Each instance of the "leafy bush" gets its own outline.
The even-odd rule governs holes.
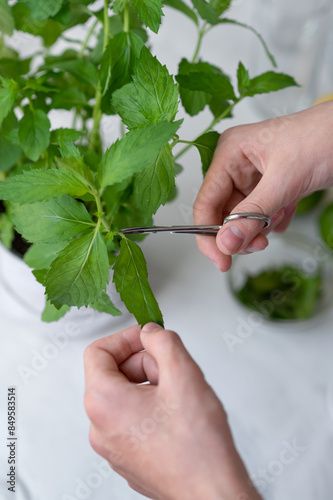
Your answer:
[[[237,69],[238,89],[234,88],[228,76],[219,68],[198,58],[203,37],[215,26],[227,24],[241,24],[224,16],[232,0],[192,0],[193,8],[179,0],[166,0],[164,4],[183,13],[198,28],[198,39],[192,60],[181,59],[175,80],[147,47],[149,30],[158,33],[163,13],[161,0],[104,0],[104,6],[99,2],[71,0],[22,0],[11,2],[0,0],[0,30],[3,34],[0,45],[0,181],[0,199],[4,201],[0,222],[1,241],[6,246],[11,248],[15,229],[31,245],[24,259],[33,268],[36,279],[46,287],[47,301],[43,319],[49,321],[59,318],[72,306],[93,308],[112,314],[120,314],[105,292],[113,266],[113,280],[124,303],[140,324],[152,321],[162,324],[164,319],[148,282],[147,268],[140,246],[120,232],[123,227],[152,224],[152,216],[174,193],[177,168],[173,151],[176,144],[185,143],[184,149],[175,156],[177,160],[192,144],[197,147],[201,156],[203,172],[207,171],[219,135],[213,128],[223,119],[230,116],[233,108],[245,98],[297,84],[291,77],[270,71],[252,79],[242,62]],[[195,141],[181,140],[179,134],[182,120],[177,119],[179,99],[188,115],[194,116],[208,106],[212,113],[212,122]],[[100,129],[102,115],[116,115],[122,119],[124,134],[104,152]],[[27,33],[41,41],[41,49],[25,60],[11,47],[11,37],[15,31]],[[49,114],[54,109],[73,110],[73,124],[67,128],[51,129]],[[83,40],[72,39],[69,29],[79,25],[86,34]],[[241,25],[259,37],[271,62],[276,63],[259,34],[247,25]],[[60,54],[55,49],[59,40],[67,41],[68,47]]]

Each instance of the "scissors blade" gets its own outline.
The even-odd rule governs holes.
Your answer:
[[[207,235],[216,236],[221,226],[195,226],[163,226],[141,227],[137,227],[121,229],[120,232],[126,235],[135,234],[145,234],[165,232],[173,234],[186,234],[203,235]]]

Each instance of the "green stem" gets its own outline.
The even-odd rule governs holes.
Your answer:
[[[239,100],[235,102],[231,105],[220,115],[211,122],[211,123],[200,135],[207,133],[213,129],[213,127],[223,119],[231,112],[235,105],[239,103],[242,99],[241,97]],[[175,160],[177,160],[192,147],[194,143],[190,141],[179,140],[178,143],[185,143],[188,145],[182,149],[176,156],[175,154]]]
[[[90,39],[94,33],[95,29],[99,22],[98,19],[93,23],[93,24],[88,32],[86,37],[82,44],[82,46],[78,56],[79,59],[83,59],[82,58],[90,40]]]
[[[74,39],[67,37],[66,36],[62,34],[59,38],[69,43],[72,43],[82,45],[82,40],[80,39]]]
[[[98,215],[98,219],[100,222],[100,224],[103,224],[104,228],[109,232],[111,228],[109,224],[104,215],[104,213],[101,199],[98,192],[93,188],[92,187],[91,192],[91,193],[94,197],[97,208]]]
[[[199,52],[201,48],[202,40],[204,36],[206,33],[206,24],[205,22],[201,29],[199,29],[198,34],[198,39],[194,54],[192,58],[191,63],[195,63],[197,59]]]
[[[97,144],[99,136],[99,131],[100,123],[102,116],[101,106],[102,100],[102,91],[100,82],[98,82],[95,97],[95,106],[94,104],[92,119],[93,117],[93,126],[89,138],[89,145],[93,150]],[[109,21],[108,12],[109,0],[104,0],[104,35],[103,52],[105,52],[108,43],[109,35]]]
[[[99,136],[99,131],[100,123],[102,116],[101,106],[102,98],[102,94],[101,85],[99,81],[98,83],[95,96],[95,104],[93,110],[92,119],[93,117],[93,125],[89,138],[89,145],[93,150],[97,144],[97,140]]]
[[[104,52],[106,48],[108,43],[109,37],[109,18],[108,14],[109,0],[104,0],[104,37],[103,50]]]
[[[129,32],[129,6],[127,1],[124,10],[124,32],[127,33]]]

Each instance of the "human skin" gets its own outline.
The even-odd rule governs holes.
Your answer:
[[[156,500],[259,500],[260,496],[251,484],[246,470],[235,448],[225,412],[220,402],[206,381],[200,369],[192,359],[176,333],[164,330],[153,324],[148,324],[142,332],[138,325],[95,342],[85,351],[86,394],[85,399],[86,410],[91,422],[90,441],[95,451],[108,460],[112,468],[126,479],[134,490]],[[295,212],[297,201],[317,190],[333,186],[333,101],[296,114],[256,124],[232,128],[221,135],[214,157],[194,206],[195,224],[220,224],[228,213],[254,212],[272,216],[272,230],[282,232],[287,228]],[[263,250],[268,243],[262,223],[252,220],[236,220],[223,227],[216,237],[197,237],[198,247],[223,272],[231,267],[231,254]],[[150,384],[138,385],[149,380]]]
[[[212,161],[194,205],[194,223],[200,225],[221,225],[225,216],[231,213],[253,212],[270,216],[272,220],[271,231],[284,232],[292,220],[299,200],[317,190],[333,186],[333,100],[298,113],[258,123],[231,128],[221,135]],[[198,236],[197,243],[200,250],[222,271],[226,271],[231,267],[232,255],[238,253],[247,253],[263,250],[269,244],[266,235],[268,231],[263,231],[263,223],[254,220],[238,219],[223,226],[216,237]]]
[[[125,478],[133,489],[148,497],[157,500],[261,500],[251,482],[235,447],[224,409],[213,391],[204,378],[202,371],[190,356],[176,333],[164,329],[151,322],[143,330],[137,325],[111,336],[97,340],[85,350],[85,368],[86,382],[85,409],[91,421],[90,442],[95,451],[106,459],[114,470]],[[139,385],[148,380],[150,384]]]

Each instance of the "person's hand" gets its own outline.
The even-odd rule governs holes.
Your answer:
[[[139,326],[134,326],[114,335],[98,340],[85,350],[86,391],[85,400],[86,411],[91,421],[90,442],[95,451],[107,459],[113,469],[124,477],[132,488],[148,497],[160,500],[259,500],[259,496],[250,482],[245,468],[235,448],[224,409],[211,388],[206,382],[200,369],[190,356],[176,333],[164,330],[154,323],[150,323],[141,330]]]
[[[200,225],[221,225],[225,217],[231,213],[254,212],[272,217],[271,231],[282,232],[287,228],[295,212],[299,200],[317,190],[333,186],[333,102],[331,101],[299,113],[254,124],[231,128],[221,135],[214,156],[194,205],[194,223]],[[198,236],[197,241],[200,250],[222,271],[227,271],[231,265],[231,255],[238,253],[248,253],[265,249],[268,243],[262,222],[253,220],[240,219],[228,223],[221,229],[216,237]]]

